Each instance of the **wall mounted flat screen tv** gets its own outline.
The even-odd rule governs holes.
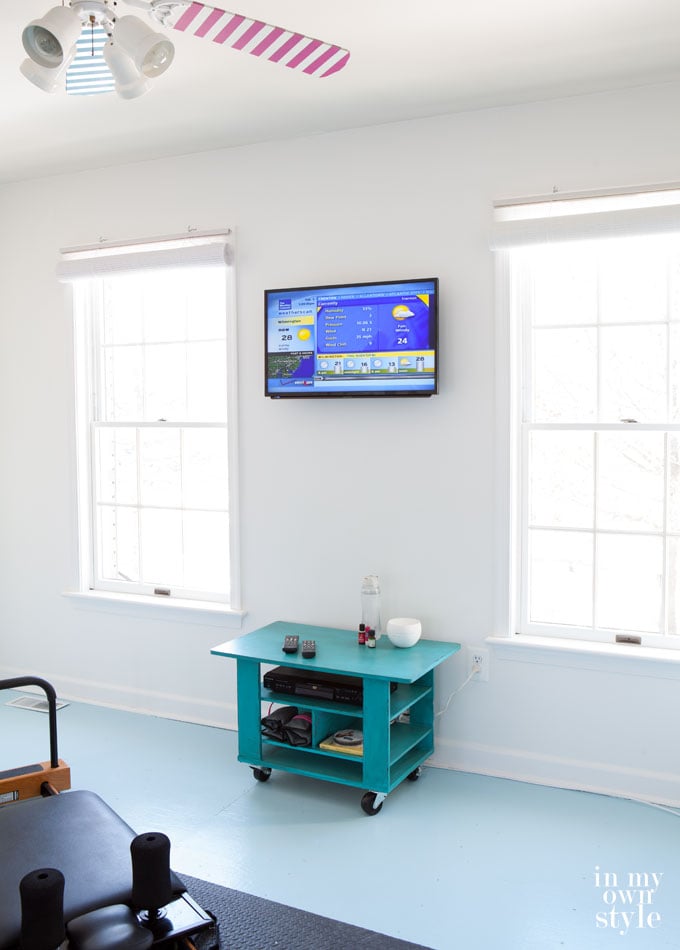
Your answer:
[[[438,392],[438,278],[417,279],[265,290],[265,395],[273,398],[403,396],[430,396]]]

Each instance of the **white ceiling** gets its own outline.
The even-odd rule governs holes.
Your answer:
[[[168,72],[154,81],[151,91],[140,99],[123,101],[114,94],[83,97],[43,93],[22,77],[18,69],[24,57],[20,36],[27,21],[41,16],[61,0],[2,0],[0,12],[0,181],[9,181],[80,169],[432,115],[680,79],[680,2],[674,0],[414,0],[213,0],[216,5],[346,47],[352,55],[345,70],[321,80],[177,31],[168,31],[175,45],[175,60]],[[119,0],[116,13],[143,14]]]

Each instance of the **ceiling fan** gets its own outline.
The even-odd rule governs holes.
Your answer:
[[[23,31],[22,40],[28,57],[21,66],[21,73],[38,88],[50,93],[64,88],[68,94],[91,94],[115,91],[124,99],[136,98],[149,90],[151,81],[166,71],[173,61],[175,47],[164,33],[158,32],[140,18],[131,14],[117,15],[118,0],[65,0],[62,5],[53,7],[42,18],[30,22]],[[308,76],[323,78],[338,72],[347,64],[351,53],[339,46],[194,0],[125,0],[126,5],[143,11],[164,28],[190,34],[302,72]]]

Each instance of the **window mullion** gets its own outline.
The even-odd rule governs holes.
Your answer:
[[[533,283],[526,260],[523,259],[518,271],[514,289],[513,304],[517,314],[516,321],[519,327],[519,337],[517,377],[520,382],[518,433],[520,442],[518,472],[519,512],[516,553],[520,562],[518,582],[520,630],[526,629],[529,619],[530,542],[529,535],[529,454],[533,372],[532,351]]]
[[[602,418],[602,405],[603,401],[602,386],[603,373],[602,370],[602,322],[601,318],[602,300],[602,276],[598,258],[598,265],[596,268],[596,322],[595,330],[596,342],[596,395],[595,418],[599,422]]]
[[[671,420],[673,416],[672,413],[672,396],[671,373],[672,368],[671,347],[671,320],[672,306],[671,255],[668,253],[666,261],[666,322],[665,326],[666,348],[666,419]]]
[[[598,529],[599,519],[598,515],[599,507],[599,432],[593,431],[593,507],[592,530],[592,632],[598,629],[597,620],[598,566],[599,544],[598,546],[599,533]]]
[[[667,431],[664,435],[664,474],[663,497],[662,525],[663,537],[662,557],[661,588],[660,627],[662,633],[668,636],[669,628],[669,605],[668,590],[669,580],[668,576],[669,514],[669,507],[668,503],[670,487],[669,454],[669,435]]]
[[[186,550],[185,527],[184,492],[185,491],[184,466],[184,429],[179,429],[179,466],[180,484],[179,488],[180,496],[180,526],[181,546],[182,576],[183,584],[186,584]]]
[[[89,517],[91,586],[96,587],[97,580],[102,574],[102,552],[100,512],[97,504],[99,471],[96,461],[99,448],[97,424],[103,415],[104,383],[104,375],[102,363],[102,343],[105,300],[102,281],[93,281],[88,284],[88,308],[91,314],[91,319],[87,321],[86,330],[88,341],[88,379],[89,391],[88,395],[89,423],[88,430],[89,442],[88,446],[89,464]]]
[[[519,585],[519,594],[520,600],[519,607],[520,629],[525,630],[529,622],[530,549],[529,528],[529,459],[530,427],[522,420],[520,427],[520,476],[518,480],[520,497],[519,502],[520,511],[519,515],[518,554],[520,560]]]
[[[141,450],[141,430],[138,426],[135,430],[136,462],[136,492],[137,532],[138,556],[138,582],[143,584],[144,572],[144,551],[142,537],[142,499],[141,495],[142,491],[141,478],[142,461]]]

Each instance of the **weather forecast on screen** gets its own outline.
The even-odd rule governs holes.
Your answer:
[[[437,391],[437,348],[438,280],[433,278],[398,282],[275,290],[265,291],[266,345],[266,394],[274,397],[312,395],[431,395]]]

